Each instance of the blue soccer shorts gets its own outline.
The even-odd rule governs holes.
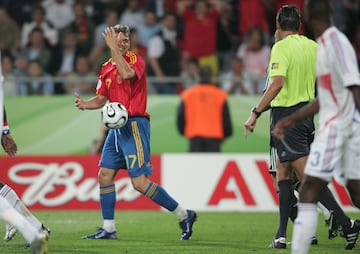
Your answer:
[[[150,123],[148,118],[144,117],[130,117],[126,125],[119,129],[110,129],[105,141],[99,164],[100,167],[116,170],[123,169],[127,169],[130,177],[136,177],[142,175],[150,176],[152,173],[152,165],[150,159]]]

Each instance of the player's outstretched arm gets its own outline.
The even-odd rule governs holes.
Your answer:
[[[319,102],[317,98],[316,99],[287,117],[285,117],[280,120],[276,123],[272,132],[273,136],[280,139],[284,137],[286,132],[290,129],[294,127],[296,124],[298,122],[317,113],[319,110]]]
[[[75,105],[78,109],[82,110],[89,109],[97,109],[105,105],[106,101],[107,101],[107,97],[101,95],[97,95],[93,97],[86,101],[84,101],[82,97],[77,93],[74,93],[75,99]]]
[[[360,112],[360,86],[358,85],[353,85],[355,86],[351,86],[348,88],[352,91],[356,106],[359,112]]]

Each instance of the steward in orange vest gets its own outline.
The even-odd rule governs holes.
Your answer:
[[[230,114],[227,99],[227,93],[222,90],[212,83],[212,75],[210,67],[204,66],[199,68],[200,83],[183,91],[181,95],[182,100],[178,108],[177,121],[177,127],[179,132],[189,139],[189,152],[220,152],[221,143],[228,137],[232,135],[232,127]]]

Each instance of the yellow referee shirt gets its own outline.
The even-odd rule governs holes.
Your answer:
[[[271,107],[289,107],[297,104],[301,102],[308,102],[314,99],[315,95],[315,78],[316,80],[315,68],[317,45],[315,41],[311,40],[304,36],[296,34],[293,34],[275,43],[272,50],[268,69],[270,81],[273,76],[285,76],[285,81],[282,88],[276,97],[271,102]]]

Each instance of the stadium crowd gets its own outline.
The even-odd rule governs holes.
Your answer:
[[[236,94],[250,94],[261,93],[264,87],[275,27],[274,18],[279,7],[285,4],[293,4],[304,10],[304,0],[144,0],[0,0],[0,44],[2,68],[5,77],[4,90],[5,96],[41,94],[47,95],[72,93],[90,94],[95,92],[96,78],[100,66],[110,55],[103,38],[102,34],[106,27],[120,23],[131,27],[132,50],[142,55],[147,65],[149,92],[161,94],[175,94],[199,82],[198,67],[207,65],[211,67],[219,86],[229,93]],[[331,0],[334,8],[333,19],[335,25],[348,36],[354,47],[360,65],[360,0]],[[311,33],[304,23],[300,32],[311,37]]]

